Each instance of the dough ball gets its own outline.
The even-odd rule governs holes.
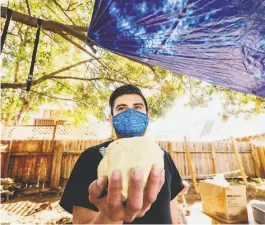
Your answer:
[[[122,196],[124,201],[128,198],[128,190],[130,174],[131,169],[138,168],[142,170],[144,178],[144,183],[146,184],[153,164],[157,165],[160,168],[164,168],[164,153],[160,146],[152,140],[148,138],[144,137],[134,137],[132,138],[127,138],[119,139],[111,143],[107,148],[106,153],[104,157],[100,163],[98,169],[98,177],[104,176],[108,176],[109,179],[112,171],[117,169],[121,171],[122,179]]]

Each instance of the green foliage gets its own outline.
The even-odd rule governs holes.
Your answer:
[[[265,112],[265,98],[258,97],[253,95],[249,95],[230,90],[225,88],[214,85],[206,84],[206,83],[191,79],[186,77],[184,82],[187,90],[189,90],[190,96],[191,96],[188,105],[192,107],[207,107],[208,103],[216,98],[221,99],[222,111],[220,115],[223,121],[227,121],[229,117],[234,116],[236,117],[243,114],[246,120],[253,115],[257,115]]]
[[[73,103],[73,107],[63,113],[61,119],[66,119],[68,123],[77,124],[88,122],[88,114],[92,114],[101,120],[106,119],[106,107],[108,104],[108,97],[115,88],[123,84],[130,83],[134,84],[151,93],[149,100],[154,108],[151,110],[154,117],[162,115],[168,107],[172,105],[175,99],[180,95],[178,91],[175,79],[170,72],[159,68],[154,68],[153,71],[148,67],[98,48],[97,56],[99,60],[94,60],[66,70],[61,73],[55,74],[56,78],[51,79],[47,79],[31,87],[31,91],[27,94],[24,89],[3,89],[2,94],[2,106],[3,110],[1,119],[3,123],[23,123],[22,116],[24,119],[29,111],[38,111],[41,106],[48,103],[64,106],[65,103],[70,101]],[[26,26],[24,24],[11,21],[3,53],[3,70],[2,83],[25,83],[28,75],[35,36],[36,32],[36,28]],[[33,80],[37,80],[66,67],[91,58],[88,54],[80,49],[57,34],[42,30],[41,33],[34,73]],[[48,0],[50,1],[29,1],[31,15],[40,16],[41,18],[55,21],[70,25],[87,26],[91,17],[93,8],[93,1],[85,2],[82,3],[74,0],[62,1]],[[28,10],[26,2],[9,1],[9,7],[24,14],[28,14]],[[73,40],[79,45],[89,50],[86,45],[78,40]],[[61,79],[60,77],[77,78],[85,80],[70,79]],[[86,79],[92,79],[93,78],[101,78],[98,80],[91,81]],[[163,101],[163,105],[158,103]]]

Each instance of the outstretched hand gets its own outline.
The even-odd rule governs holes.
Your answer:
[[[155,166],[153,166],[147,181],[146,187],[144,187],[143,175],[143,171],[139,169],[132,169],[129,183],[128,194],[128,198],[125,205],[123,202],[121,193],[122,187],[122,179],[120,171],[116,170],[112,172],[111,176],[109,182],[107,177],[102,177],[92,183],[89,187],[89,201],[93,204],[106,216],[112,221],[122,221],[131,222],[137,217],[142,217],[148,211],[155,200],[163,185],[165,180],[165,176],[164,169],[161,169]],[[108,182],[108,193],[105,197],[100,197],[106,186]]]

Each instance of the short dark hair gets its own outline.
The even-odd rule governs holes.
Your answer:
[[[114,91],[111,95],[109,99],[109,103],[111,111],[112,116],[113,114],[113,109],[116,98],[117,98],[122,95],[129,94],[137,94],[141,96],[144,102],[146,108],[146,112],[148,112],[148,107],[147,102],[140,89],[134,85],[128,84],[120,87],[115,90]]]

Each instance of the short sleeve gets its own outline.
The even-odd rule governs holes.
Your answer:
[[[98,163],[100,162],[100,158],[96,155],[94,150],[87,149],[84,153],[81,154],[74,167],[72,171],[66,186],[62,197],[60,201],[60,206],[70,213],[72,213],[74,205],[82,207],[92,209],[90,210],[98,211],[98,209],[89,201],[88,190],[89,185],[95,180],[97,179],[97,171]]]
[[[184,187],[183,182],[182,184],[182,179],[170,155],[166,152],[165,151],[165,155],[168,163],[169,169],[171,176],[171,182],[170,186],[171,192],[171,200],[172,200],[181,192]]]

